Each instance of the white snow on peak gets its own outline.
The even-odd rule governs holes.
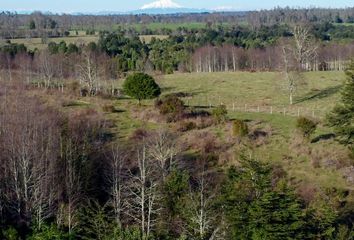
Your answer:
[[[181,8],[181,5],[180,5],[176,3],[171,0],[160,0],[147,4],[144,5],[140,8],[142,9],[146,9],[163,8]]]

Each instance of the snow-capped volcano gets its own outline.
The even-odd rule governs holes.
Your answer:
[[[165,9],[172,8],[176,9],[177,8],[181,8],[182,6],[176,3],[171,0],[160,0],[147,4],[143,5],[141,8],[142,10],[149,9]]]

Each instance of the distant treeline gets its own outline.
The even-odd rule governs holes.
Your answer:
[[[37,79],[50,84],[53,80],[76,79],[81,79],[83,84],[90,76],[84,71],[85,67],[90,69],[92,75],[97,79],[104,81],[118,78],[131,71],[140,71],[168,73],[172,73],[176,71],[185,72],[251,71],[284,71],[284,47],[291,53],[288,57],[294,64],[297,60],[294,54],[297,49],[288,49],[293,46],[289,42],[293,41],[293,36],[287,37],[268,36],[269,42],[260,42],[263,47],[247,47],[244,43],[252,45],[260,39],[252,39],[253,34],[242,36],[242,31],[234,39],[231,35],[224,36],[213,31],[207,31],[199,35],[177,36],[162,40],[154,39],[149,43],[142,42],[138,37],[128,37],[120,33],[102,33],[98,43],[93,42],[86,45],[80,45],[50,42],[46,50],[28,51],[25,45],[8,43],[0,48],[0,68],[9,73],[21,71],[21,76],[25,79]],[[354,56],[354,43],[348,43],[344,44],[332,42],[326,42],[313,39],[310,45],[306,48],[315,50],[311,57],[306,56],[298,63],[304,71],[312,71],[343,70],[348,60]]]
[[[148,24],[155,23],[174,23],[178,24],[195,22],[200,23],[205,23],[206,27],[224,25],[234,26],[241,25],[247,25],[251,30],[256,30],[263,26],[272,26],[278,24],[287,24],[303,22],[309,22],[314,24],[327,22],[332,23],[354,23],[354,8],[336,9],[313,8],[305,9],[283,8],[276,8],[272,10],[242,12],[208,13],[194,13],[159,15],[148,15],[144,14],[138,15],[92,15],[44,14],[40,12],[35,12],[31,14],[19,14],[12,12],[4,12],[0,13],[0,36],[3,38],[18,38],[40,36],[53,37],[68,34],[68,31],[73,30],[96,31],[117,29],[119,25],[130,32],[137,32],[140,34],[173,34],[172,30],[162,26],[160,29],[149,29]],[[177,27],[178,32],[189,30],[187,28]],[[139,28],[133,26],[137,24],[143,26]]]

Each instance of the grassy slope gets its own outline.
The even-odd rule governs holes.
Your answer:
[[[254,73],[239,72],[233,73],[176,74],[157,77],[159,83],[163,89],[163,94],[178,92],[194,93],[194,99],[188,101],[193,105],[203,105],[208,97],[219,103],[219,95],[222,102],[231,103],[234,99],[241,104],[255,105],[259,104],[264,106],[268,104],[277,107],[288,106],[286,91],[282,90],[282,80],[278,73]],[[348,185],[337,170],[333,167],[323,167],[317,168],[312,165],[310,156],[298,154],[292,147],[296,121],[296,117],[277,114],[238,111],[229,111],[229,119],[238,118],[253,121],[261,121],[263,125],[270,125],[274,132],[267,144],[253,148],[253,155],[259,159],[282,165],[287,171],[291,179],[299,183],[310,183],[316,186],[347,188],[353,189],[353,186]],[[295,107],[324,109],[318,119],[322,119],[325,113],[330,111],[339,98],[340,87],[344,79],[344,74],[339,72],[319,72],[305,74],[307,85],[298,89]],[[143,127],[154,128],[159,126],[152,123],[144,123],[140,120],[132,119],[130,111],[135,111],[136,102],[129,100],[117,100],[115,103],[116,107],[124,111],[113,116],[118,124],[117,131],[122,135],[126,137],[130,135],[136,127]],[[330,148],[338,152],[338,156],[345,154],[346,149],[331,140],[303,145],[314,151],[322,151]],[[332,132],[321,123],[314,137]],[[217,132],[222,131],[219,126],[208,128],[208,131]],[[147,101],[143,104],[151,105],[153,101]]]
[[[158,79],[162,87],[166,89],[166,93],[175,92],[186,92],[194,94],[193,98],[189,100],[192,105],[219,105],[221,102],[231,109],[235,103],[235,108],[239,110],[244,109],[245,105],[247,109],[258,110],[258,105],[261,112],[270,111],[270,107],[273,107],[274,112],[278,111],[282,112],[284,107],[289,108],[289,102],[286,88],[286,84],[280,73],[270,72],[259,73],[237,72],[235,73],[204,73],[182,74],[176,74],[164,76]],[[306,84],[301,83],[295,95],[295,103],[289,110],[295,114],[300,108],[300,113],[308,113],[314,110],[316,116],[321,117],[333,107],[338,100],[338,94],[344,78],[344,74],[340,72],[311,72],[304,75]]]
[[[329,188],[350,189],[354,190],[353,186],[346,182],[335,165],[316,167],[312,162],[315,156],[324,162],[335,159],[348,159],[346,149],[333,140],[324,140],[313,143],[302,142],[294,148],[296,117],[276,113],[272,114],[259,112],[229,111],[229,118],[249,120],[251,125],[258,121],[261,129],[271,126],[272,134],[263,145],[257,146],[251,143],[248,152],[260,160],[280,165],[285,169],[289,177],[295,184]],[[237,72],[239,73],[177,74],[157,77],[159,83],[163,88],[163,94],[178,92],[185,92],[194,93],[196,98],[204,99],[206,94],[222,96],[225,103],[236,98],[249,105],[267,101],[275,106],[287,105],[287,95],[280,90],[281,80],[278,73],[253,73]],[[98,98],[81,98],[78,103],[89,102],[89,106],[102,112],[102,105],[114,105],[117,112],[104,114],[116,124],[112,131],[117,132],[120,138],[129,138],[135,129],[142,128],[154,129],[163,126],[170,128],[170,124],[159,124],[144,121],[135,117],[137,112],[142,111],[149,112],[144,106],[151,106],[154,102],[150,100],[143,101],[143,106],[138,108],[136,100],[126,99],[111,100]],[[303,100],[295,105],[304,107],[313,106],[322,107],[329,111],[339,98],[339,88],[345,76],[339,72],[319,73],[307,73],[308,85],[297,92],[297,99]],[[222,143],[230,136],[230,129],[222,125],[210,127],[201,131],[207,131],[215,134]],[[313,138],[331,133],[331,129],[323,125],[323,119],[319,118],[320,124]],[[237,147],[230,149],[236,160],[240,151]],[[183,134],[182,138],[195,134],[198,130]],[[327,89],[335,88],[336,91]],[[315,95],[312,90],[316,89]],[[86,103],[83,107],[87,107]]]

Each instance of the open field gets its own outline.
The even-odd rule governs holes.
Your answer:
[[[37,48],[37,49],[42,50],[46,48],[48,43],[50,42],[61,43],[59,42],[64,41],[68,44],[72,43],[77,45],[90,43],[91,42],[98,42],[100,36],[96,35],[88,35],[83,31],[78,31],[78,35],[77,36],[75,31],[71,31],[69,37],[48,38],[47,43],[43,43],[41,38],[28,38],[14,39],[10,39],[11,43],[24,44],[28,49],[33,50]],[[169,37],[166,35],[142,35],[141,34],[140,39],[146,43],[150,43],[153,38],[159,39],[164,40],[162,39],[166,39]],[[0,40],[0,45],[5,44],[5,40]]]
[[[32,38],[24,39],[26,38],[20,39],[10,39],[11,43],[24,44],[28,49],[33,50],[37,48],[37,49],[41,50],[46,48],[48,43],[50,42],[54,42],[59,43],[64,40],[67,44],[73,43],[78,45],[82,44],[86,44],[90,42],[97,42],[98,40],[98,36],[81,36],[75,37],[77,36],[73,37],[67,37],[49,38],[47,39],[47,43],[42,43],[42,39],[40,38]]]
[[[290,110],[293,114],[301,113],[312,114],[314,110],[317,117],[323,117],[337,103],[341,86],[345,77],[344,73],[340,72],[309,72],[304,74],[304,81],[300,83],[295,94],[294,105],[289,108],[289,99],[285,81],[280,73],[274,72],[251,73],[247,72],[239,72],[233,73],[206,73],[176,74],[163,76],[158,78],[160,85],[165,89],[165,93],[180,92],[189,93],[193,95],[184,100],[195,106],[214,106],[222,104],[226,105],[230,111],[232,109],[242,111],[244,110],[254,112],[258,111],[270,113],[272,107],[274,113],[279,112],[283,113],[284,107],[287,114]]]
[[[158,31],[162,29],[168,29],[173,31],[178,29],[180,27],[188,29],[199,29],[204,28],[206,27],[206,23],[202,22],[195,22],[173,23],[168,23],[154,22],[152,23],[135,23],[119,24],[115,24],[111,26],[99,25],[97,25],[94,27],[96,31],[107,30],[107,31],[118,30],[119,28],[128,29],[135,29],[136,31],[140,31],[144,29],[148,29],[154,31]],[[82,31],[84,30],[79,27],[75,27],[75,26],[72,28],[72,32],[78,31]],[[228,23],[224,23],[223,26],[225,26],[229,25]]]
[[[167,39],[170,36],[166,35],[140,35],[139,38],[140,36],[140,40],[146,43],[150,43],[153,38],[155,38],[161,40]]]

